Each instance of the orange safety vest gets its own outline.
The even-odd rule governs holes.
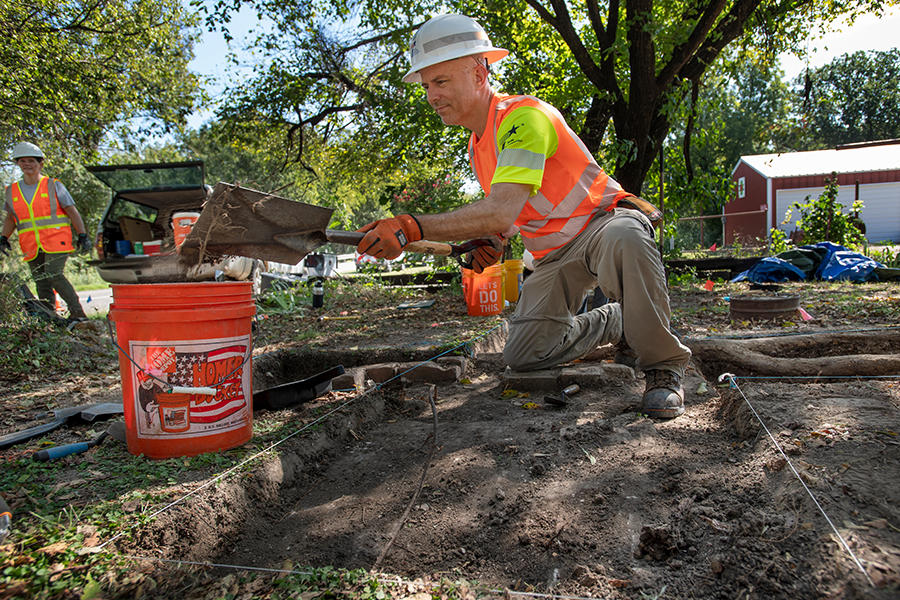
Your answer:
[[[70,219],[58,202],[55,181],[43,175],[34,196],[30,201],[25,198],[18,182],[14,183],[6,188],[6,199],[11,202],[17,219],[17,228],[19,243],[26,261],[32,261],[41,249],[46,253],[66,253],[74,251]]]
[[[623,200],[632,204],[629,208],[639,208],[654,222],[661,218],[658,209],[624,190],[601,169],[577,134],[569,128],[561,114],[552,106],[534,97],[494,94],[485,133],[479,141],[472,133],[469,142],[469,157],[472,168],[486,195],[490,194],[490,185],[497,167],[500,150],[496,134],[504,118],[515,109],[526,106],[539,108],[553,124],[558,138],[558,148],[552,156],[546,157],[540,190],[529,198],[515,223],[520,229],[525,247],[538,259],[569,242],[583,230],[599,210],[611,211]]]

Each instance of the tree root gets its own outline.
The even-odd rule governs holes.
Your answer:
[[[707,379],[713,379],[726,372],[741,376],[827,377],[870,376],[900,376],[900,328],[859,332],[835,332],[796,336],[770,337],[750,339],[688,338],[682,341],[693,351],[693,359]]]

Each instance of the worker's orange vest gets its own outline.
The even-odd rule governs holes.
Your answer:
[[[513,96],[494,94],[485,133],[477,141],[473,132],[469,142],[469,157],[472,168],[486,195],[490,193],[490,185],[496,169],[500,152],[497,137],[497,132],[504,118],[514,109],[525,106],[538,108],[551,120],[558,137],[558,148],[552,156],[546,157],[540,190],[530,197],[516,221],[523,238],[524,245],[537,259],[564,245],[580,233],[599,210],[612,211],[623,199],[645,213],[654,222],[661,218],[659,211],[650,204],[623,190],[620,185],[603,171],[576,133],[569,128],[561,114],[552,106],[532,96]]]
[[[68,253],[74,250],[69,218],[58,202],[55,181],[47,177],[42,177],[34,196],[30,201],[25,199],[18,182],[6,187],[6,199],[12,203],[17,220],[17,228],[19,243],[26,261],[32,261],[41,249],[46,253]]]

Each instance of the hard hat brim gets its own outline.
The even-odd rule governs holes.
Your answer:
[[[404,76],[402,80],[405,83],[420,83],[422,80],[419,72],[423,69],[440,63],[447,62],[468,56],[483,54],[487,60],[488,64],[492,64],[504,58],[509,54],[508,50],[491,46],[482,47],[467,48],[460,51],[449,52],[437,57],[431,57],[424,59],[419,63]]]

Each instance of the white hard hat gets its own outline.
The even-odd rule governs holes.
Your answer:
[[[20,142],[14,147],[12,155],[13,162],[19,158],[27,157],[44,158],[43,154],[39,147],[29,142]]]
[[[420,70],[439,63],[471,55],[484,54],[489,65],[509,55],[508,50],[494,47],[483,28],[470,17],[457,14],[444,14],[434,17],[420,27],[414,36],[410,48],[410,57],[411,69],[402,80],[407,83],[421,83]]]

